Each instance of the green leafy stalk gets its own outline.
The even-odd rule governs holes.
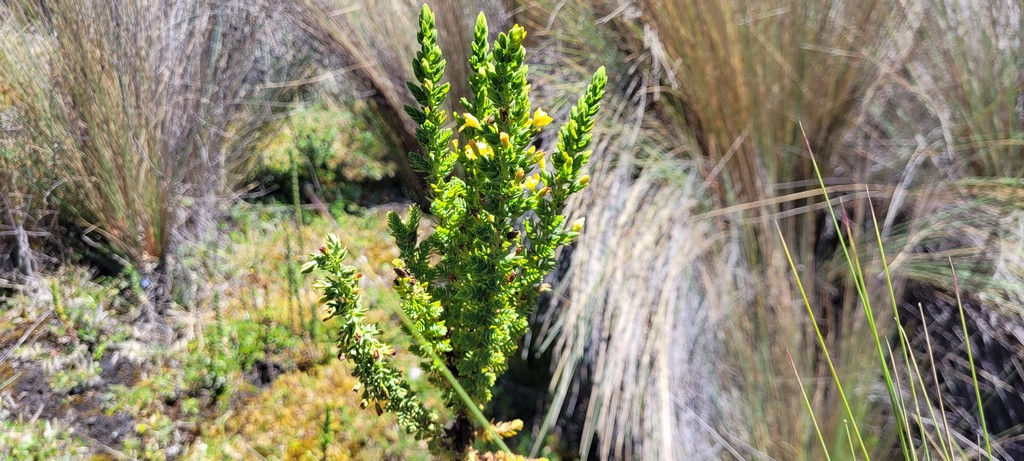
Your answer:
[[[317,268],[329,273],[315,283],[315,287],[324,293],[320,301],[325,307],[327,315],[325,321],[337,317],[341,322],[337,344],[340,350],[339,359],[349,358],[355,365],[353,374],[362,385],[362,405],[365,409],[372,403],[378,411],[385,410],[396,413],[400,427],[421,438],[431,438],[438,430],[436,413],[426,408],[391,361],[396,351],[378,339],[380,332],[376,324],[367,322],[365,318],[367,310],[361,303],[361,294],[356,282],[362,275],[352,266],[343,264],[347,254],[336,235],[328,235],[325,246],[301,269],[305,274]]]
[[[424,175],[429,186],[432,233],[420,236],[421,211],[411,208],[406,219],[390,212],[387,223],[401,255],[394,262],[396,291],[400,296],[405,331],[418,340],[411,351],[422,358],[433,384],[440,389],[445,404],[455,412],[456,421],[447,431],[446,447],[461,454],[480,432],[469,427],[470,418],[491,399],[491,389],[526,330],[528,314],[540,293],[551,288],[542,279],[554,268],[556,249],[577,239],[582,230],[583,219],[567,224],[563,211],[568,198],[585,187],[590,178],[582,173],[590,157],[591,133],[607,80],[604,68],[599,69],[559,132],[557,150],[550,154],[533,146],[535,137],[553,120],[544,110],[531,108],[524,42],[526,31],[517,25],[489,45],[487,23],[482,13],[477,20],[470,59],[472,99],[461,99],[466,113],[452,115],[460,135],[445,127],[449,119],[443,107],[450,85],[441,81],[446,64],[438,47],[434,17],[426,5],[420,12],[418,37],[421,47],[412,64],[415,81],[407,83],[416,104],[404,110],[419,125],[415,133],[423,152],[409,154],[412,168]],[[362,325],[362,310],[356,316],[351,300],[356,280],[334,262],[343,251],[334,239],[307,267],[328,271],[328,280],[352,284],[344,290],[332,282],[323,282],[318,286],[326,290],[322,301],[346,319],[341,344],[352,350],[350,323]],[[370,341],[370,351],[386,347],[371,340],[377,330],[362,326],[360,344]],[[372,379],[391,379],[375,370]],[[351,354],[359,367],[365,356]]]

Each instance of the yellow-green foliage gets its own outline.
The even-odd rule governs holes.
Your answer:
[[[360,191],[359,185],[393,177],[397,167],[388,157],[389,151],[395,148],[385,124],[363,103],[356,102],[344,105],[338,105],[322,102],[296,112],[286,120],[277,135],[267,144],[258,172],[261,181],[279,185],[282,190],[290,190],[286,183],[290,181],[291,160],[294,153],[298,164],[299,183],[314,185],[325,200],[330,201],[339,198],[353,199]]]
[[[196,441],[187,459],[251,459],[256,453],[269,459],[308,460],[325,460],[320,438],[323,430],[324,413],[329,407],[335,410],[330,427],[336,435],[328,446],[326,458],[333,460],[430,459],[424,445],[398,429],[393,416],[369,418],[357,405],[360,398],[353,390],[357,382],[346,370],[342,362],[334,362],[307,373],[300,372],[290,373],[276,380],[271,388],[246,402],[222,425],[212,426],[201,440]]]
[[[64,428],[46,421],[36,421],[32,423],[20,423],[0,420],[0,459],[15,461],[24,461],[64,459],[80,459],[89,451],[88,444],[81,441],[69,435],[68,431]]]
[[[427,179],[434,231],[420,238],[420,209],[412,207],[406,220],[391,212],[387,222],[401,255],[394,263],[396,291],[402,299],[400,315],[406,332],[417,340],[411,351],[422,358],[422,366],[456,416],[454,425],[442,433],[435,410],[425,407],[389,358],[396,350],[380,339],[379,325],[367,322],[358,281],[363,275],[343,262],[348,252],[333,234],[304,267],[304,273],[317,269],[327,273],[317,284],[330,317],[341,319],[338,344],[344,357],[351,358],[363,389],[362,406],[395,412],[402,427],[422,438],[435,439],[433,447],[461,455],[473,440],[469,414],[483,420],[478,408],[491,400],[491,390],[527,328],[527,317],[539,294],[547,289],[542,278],[555,266],[555,250],[576,240],[584,222],[567,223],[563,211],[569,197],[585,188],[590,177],[581,173],[590,157],[591,132],[606,82],[604,67],[598,70],[558,134],[557,150],[549,155],[532,144],[552,118],[541,109],[532,110],[529,98],[528,68],[525,64],[524,29],[517,25],[489,45],[487,24],[482,13],[477,20],[470,59],[472,100],[461,99],[466,112],[453,118],[463,138],[455,139],[444,106],[450,84],[442,82],[446,64],[441,55],[433,13],[424,5],[420,14],[418,37],[421,47],[412,64],[415,81],[407,84],[417,104],[405,111],[419,126],[415,132],[423,152],[410,154],[410,165]]]

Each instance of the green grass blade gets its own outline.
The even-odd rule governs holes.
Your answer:
[[[875,345],[883,375],[893,411],[899,413],[900,410],[893,381],[886,362],[884,350],[878,332],[874,316],[860,264],[855,262],[856,254],[853,239],[848,243],[843,234],[843,228],[839,223],[825,184],[808,139],[801,123],[800,128],[811,159],[811,163],[827,205],[831,219],[839,240],[839,245],[842,250],[848,266],[854,277],[855,286],[861,299],[861,305],[864,311]],[[905,460],[910,458],[908,447],[909,442],[905,437],[904,428],[898,427],[898,432]],[[898,426],[902,426],[904,417],[898,413],[895,418]],[[844,217],[846,229],[850,230],[848,220]]]
[[[828,448],[818,423],[811,404],[801,378],[789,350],[787,350],[787,354],[798,383],[806,407],[811,417],[812,423],[814,427],[816,435],[823,450],[826,461],[830,461],[831,459]]]
[[[856,437],[865,460],[870,460],[870,456],[867,449],[846,395],[833,363],[826,344],[819,328],[804,287],[798,273],[790,251],[780,228],[776,221],[776,229],[779,234],[787,260],[793,273],[794,278],[815,331],[816,337],[825,357],[829,369],[836,386],[845,410],[853,426],[854,433]]]
[[[955,269],[951,257],[949,257],[950,267],[952,271],[954,287],[956,294],[957,303],[967,351],[978,409],[979,417],[981,424],[985,443],[986,453],[989,459],[992,459],[992,453],[991,444],[983,409],[983,405],[977,375],[976,369],[973,358],[971,343],[968,332]]]
[[[943,446],[943,454],[949,459],[953,459],[953,439],[949,429],[949,425],[941,392],[938,392],[938,398],[940,415],[942,419],[942,430],[940,434],[944,433],[946,442]],[[933,351],[928,330],[928,323],[923,311],[923,307],[919,303],[919,313],[921,317],[931,366],[933,381],[937,389],[938,381]],[[932,411],[932,419],[937,425],[939,420],[935,418],[934,411],[931,406],[929,411]]]

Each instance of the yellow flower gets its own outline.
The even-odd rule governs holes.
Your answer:
[[[483,142],[470,140],[465,147],[466,157],[471,160],[474,160],[481,157],[489,159],[493,157],[493,150],[490,146]]]
[[[582,217],[574,221],[571,227],[572,232],[579,232],[583,229],[585,222],[585,217]]]
[[[481,129],[481,124],[477,118],[471,114],[467,113],[463,113],[464,124],[459,128],[458,132],[462,132],[465,128],[470,127],[477,129]]]
[[[584,175],[579,178],[579,184],[584,187],[588,185],[590,179],[590,175]]]
[[[545,112],[539,108],[535,112],[532,121],[533,128],[540,128],[550,123],[554,120]]]
[[[541,179],[539,174],[534,174],[523,181],[522,187],[527,190],[531,190],[537,187]]]
[[[545,158],[542,154],[538,160],[537,159],[537,164],[542,171],[546,168],[546,162]]]
[[[505,148],[508,148],[510,145],[510,139],[508,134],[502,131],[499,135],[500,141]]]
[[[485,158],[489,159],[493,157],[493,150],[487,143],[477,141],[475,146],[478,151],[479,155]]]

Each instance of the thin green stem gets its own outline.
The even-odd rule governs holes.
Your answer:
[[[903,416],[899,414],[900,410],[893,381],[889,369],[880,337],[878,332],[861,266],[855,262],[855,245],[852,236],[849,245],[843,235],[843,226],[840,225],[819,168],[802,125],[800,124],[801,131],[812,162],[813,168],[827,205],[831,219],[839,240],[839,246],[842,250],[849,269],[854,277],[854,282],[874,341],[890,400],[890,405],[897,414],[895,419],[898,426],[903,426]],[[908,447],[909,442],[906,438],[903,427],[899,427],[898,432],[904,457],[905,460],[910,458]],[[849,220],[844,215],[845,230],[850,231]],[[851,250],[854,250],[854,256],[851,256]]]
[[[870,460],[866,445],[861,434],[852,410],[835,368],[823,336],[820,331],[815,316],[787,244],[780,228],[776,222],[776,228],[782,242],[783,248],[796,282],[812,324],[819,344],[822,349],[827,364],[838,391],[845,410],[853,426],[853,429],[865,460]]]
[[[787,350],[787,356],[790,362],[795,375],[806,407],[811,417],[812,423],[814,427],[816,435],[823,450],[826,461],[830,461],[831,459],[827,445],[823,436],[816,417],[801,378],[797,369],[795,363],[789,350]]]
[[[985,443],[986,453],[989,459],[992,459],[992,451],[990,439],[985,418],[983,404],[980,392],[980,388],[973,356],[969,334],[967,328],[956,272],[951,257],[949,257],[949,261],[952,272],[954,285],[961,323],[970,366],[980,421],[982,426],[982,431]]]
[[[477,405],[468,394],[445,364],[443,360],[437,355],[432,346],[432,343],[425,339],[417,329],[413,322],[401,308],[391,310],[398,315],[406,328],[421,345],[422,349],[426,351],[437,368],[459,396],[471,414],[477,421],[490,435],[492,440],[505,452],[511,455],[513,454],[507,445],[503,442],[501,437],[494,429]]]

